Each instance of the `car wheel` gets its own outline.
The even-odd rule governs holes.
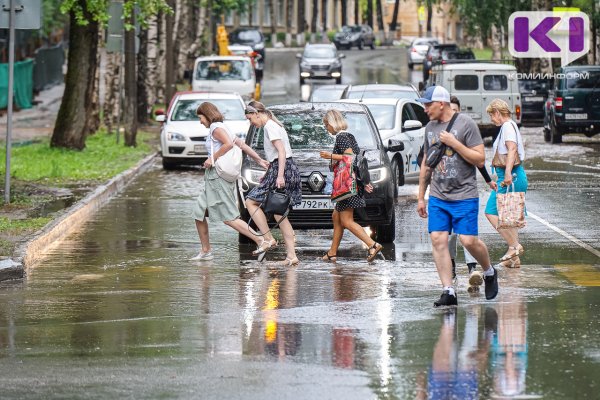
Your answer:
[[[550,142],[553,144],[557,144],[562,143],[562,132],[561,132],[553,121],[551,121],[550,126]]]
[[[409,62],[408,65],[409,69],[412,70],[414,69],[414,64]]]
[[[396,235],[395,216],[395,212],[394,210],[391,220],[389,224],[384,224],[375,226],[371,226],[372,238],[376,241],[380,243],[390,243],[394,242]]]
[[[375,41],[373,40],[370,45],[370,47],[372,50],[376,50],[374,49],[376,48]]]
[[[335,79],[336,83],[337,84],[341,84],[342,82],[342,78],[340,77]]]
[[[177,163],[167,158],[163,157],[162,160],[162,166],[164,170],[172,170],[176,168],[177,164]]]
[[[363,42],[362,40],[358,42],[358,48],[359,50],[363,50]]]
[[[300,78],[300,79],[299,81],[301,86],[305,84],[305,80],[304,78]]]

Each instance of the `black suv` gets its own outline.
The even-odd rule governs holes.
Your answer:
[[[553,143],[561,143],[563,135],[571,133],[584,133],[588,138],[600,132],[600,66],[581,65],[579,66],[568,66],[560,69],[554,82],[553,89],[549,92],[549,97],[544,108],[544,139]]]
[[[335,33],[333,41],[337,49],[341,49],[343,48],[350,49],[355,46],[360,50],[362,50],[364,46],[370,46],[371,49],[375,49],[375,36],[371,27],[367,25],[356,25],[352,26],[343,26],[339,32]]]
[[[229,34],[229,44],[247,45],[252,47],[254,51],[260,54],[264,63],[265,57],[265,39],[261,31],[255,28],[238,28]]]
[[[342,78],[342,64],[341,59],[345,57],[343,53],[338,53],[336,47],[332,44],[306,44],[303,54],[297,53],[296,57],[300,60],[299,64],[300,82],[301,86],[305,83],[305,79],[335,79],[336,84],[341,84]]]
[[[355,220],[363,226],[370,226],[373,238],[379,242],[392,242],[395,238],[394,182],[387,151],[401,151],[404,144],[400,141],[390,140],[387,144],[382,142],[375,123],[367,107],[361,104],[354,104],[322,102],[324,103],[301,103],[268,107],[284,126],[288,134],[294,158],[300,170],[302,181],[302,204],[291,211],[289,218],[295,229],[329,229],[333,227],[331,217],[333,208],[330,191],[333,175],[326,160],[319,157],[319,150],[333,150],[334,137],[327,132],[322,122],[327,109],[338,109],[345,117],[349,126],[348,131],[354,134],[361,150],[367,160],[374,189],[372,193],[365,193],[366,207],[354,211]],[[250,158],[246,156],[242,166],[242,175],[250,189],[258,185],[265,171]],[[248,132],[245,142],[264,158],[263,143],[263,129],[252,126]],[[246,208],[240,207],[241,217],[247,220],[249,216]]]
[[[544,106],[547,100],[549,91],[552,83],[550,79],[521,79],[518,81],[522,104],[521,113],[522,111],[522,120],[525,121],[540,120],[544,118]]]
[[[458,45],[454,44],[437,44],[429,47],[424,59],[423,66],[423,82],[427,82],[431,68],[434,62],[438,61],[441,56],[442,51],[459,51]]]

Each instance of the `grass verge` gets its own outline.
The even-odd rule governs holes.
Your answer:
[[[137,136],[138,147],[124,147],[122,137],[120,143],[116,144],[116,136],[101,131],[87,138],[85,149],[81,151],[53,148],[49,147],[49,139],[45,138],[38,141],[14,145],[11,154],[11,203],[0,206],[0,258],[12,255],[18,243],[23,241],[52,220],[56,213],[80,199],[96,187],[122,172],[132,167],[145,157],[156,150],[156,134],[140,131]],[[5,155],[3,151],[0,155],[0,192],[4,199]]]

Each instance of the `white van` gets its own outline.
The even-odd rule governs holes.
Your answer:
[[[255,95],[256,85],[256,78],[254,69],[251,59],[245,56],[208,56],[197,58],[194,65],[192,80],[192,91],[201,91],[236,92],[240,94],[245,101],[249,101],[253,99]]]
[[[451,95],[455,95],[461,103],[461,111],[473,118],[478,125],[483,137],[496,135],[499,128],[492,124],[489,116],[486,112],[486,108],[492,100],[498,98],[507,102],[513,113],[512,118],[520,127],[521,121],[521,96],[518,83],[516,67],[512,65],[492,62],[470,62],[466,63],[449,63],[432,66],[429,85],[440,85],[447,89]]]

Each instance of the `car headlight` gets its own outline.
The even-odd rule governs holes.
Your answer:
[[[248,182],[255,185],[259,184],[261,179],[265,175],[266,171],[264,170],[259,170],[249,169],[244,172],[244,176]]]
[[[371,180],[371,183],[377,183],[381,182],[387,178],[388,174],[388,169],[384,167],[382,168],[370,169],[369,172]]]
[[[179,133],[173,132],[167,132],[166,138],[170,141],[184,141],[186,140],[185,136]]]
[[[254,50],[262,50],[264,47],[264,43],[260,42],[262,43],[258,43],[254,46]]]

